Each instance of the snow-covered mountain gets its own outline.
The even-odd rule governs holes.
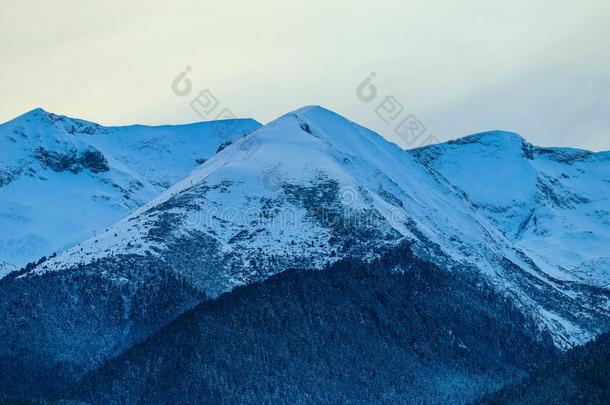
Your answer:
[[[251,119],[208,122],[186,125],[153,127],[138,125],[122,127],[106,127],[90,122],[49,113],[41,109],[36,109],[0,125],[0,240],[0,259],[19,265],[59,251],[89,237],[120,219],[181,179],[211,156],[221,147],[258,128],[260,124]]]
[[[53,374],[63,384],[133,345],[205,298],[214,298],[239,286],[255,283],[288,269],[323,269],[341,260],[384,260],[385,255],[407,244],[417,259],[453,273],[476,274],[473,290],[489,288],[516,307],[536,327],[525,332],[542,341],[549,336],[559,348],[586,341],[610,326],[610,293],[605,275],[577,276],[577,269],[559,269],[550,249],[535,249],[535,244],[522,244],[523,236],[538,229],[509,218],[513,196],[490,187],[485,197],[485,185],[506,181],[503,170],[490,168],[485,173],[497,179],[477,180],[472,189],[459,182],[459,150],[443,164],[443,151],[474,144],[484,157],[505,150],[501,158],[518,168],[542,155],[535,147],[519,147],[519,154],[507,154],[523,142],[511,135],[495,133],[465,139],[462,143],[436,146],[408,153],[378,135],[320,107],[306,107],[285,115],[242,138],[208,159],[190,175],[108,229],[22,274],[6,277],[0,285],[0,337],[16,345],[0,348],[0,358],[28,357],[23,374],[35,372],[48,379],[50,370],[62,369],[62,375]],[[550,179],[544,178],[536,183],[531,202],[544,212],[560,204],[558,199],[567,198],[562,216],[587,204],[587,212],[604,211],[604,189],[591,195],[568,186],[559,191]],[[606,182],[606,154],[588,154],[594,167],[567,169],[566,176],[579,176],[581,186]],[[541,157],[539,166],[562,173],[560,163],[572,167],[573,162]],[[486,207],[476,198],[495,200],[498,207],[510,207],[507,214]],[[607,236],[608,223],[599,222],[604,231],[591,230],[590,240]],[[28,352],[33,333],[41,350]],[[465,150],[464,168],[471,166],[471,151]],[[395,265],[393,272],[409,271],[406,267]],[[573,243],[566,232],[566,250]],[[592,248],[585,261],[596,256]],[[46,336],[35,334],[43,326]],[[589,243],[600,247],[604,240]]]
[[[587,286],[603,287],[608,277],[593,270],[593,276],[567,277],[558,278],[559,271],[537,263],[553,263],[553,252],[515,243],[514,232],[505,228],[512,220],[505,219],[500,207],[495,217],[489,214],[494,208],[483,210],[463,192],[459,181],[447,182],[433,164],[422,165],[409,154],[372,132],[320,107],[307,107],[281,117],[241,141],[258,144],[251,155],[237,144],[216,155],[185,179],[108,230],[38,267],[36,273],[63,269],[121,255],[151,255],[169,263],[186,240],[197,240],[207,247],[197,252],[202,263],[179,270],[193,285],[214,297],[237,286],[263,279],[284,269],[304,266],[321,268],[344,257],[373,258],[405,238],[413,242],[419,255],[446,267],[475,266],[490,281],[525,306],[533,308],[542,325],[552,331],[560,345],[583,342],[595,335],[598,323],[574,315],[584,310],[592,317],[608,314],[608,301],[604,295],[601,303],[589,299]],[[581,215],[596,211],[602,214],[608,186],[604,177],[605,154],[591,155],[599,167],[586,171],[577,167],[572,172],[582,171],[582,183],[599,185],[597,190],[584,196],[567,190],[564,196],[541,184],[553,184],[547,177],[534,181],[532,202],[539,201],[540,211],[558,203],[563,196],[566,207],[598,200]],[[518,168],[524,159],[520,139],[502,132],[464,140],[480,139],[478,153],[465,151],[466,166],[472,164],[471,155],[487,156],[501,154],[500,167],[506,158]],[[603,247],[609,227],[601,221],[587,234],[597,250],[589,249],[590,260],[605,263]],[[502,195],[482,180],[471,182],[473,188],[489,198],[509,199],[505,206],[514,204],[510,198],[521,198],[518,193]],[[555,301],[543,306],[537,293],[541,288],[548,291]],[[502,171],[491,168],[485,172],[499,176],[487,183],[503,182]],[[555,230],[556,238],[561,239],[562,233]],[[440,146],[427,149],[433,154]],[[449,172],[460,173],[447,165]],[[517,155],[509,153],[519,147]]]
[[[564,148],[544,148],[531,145],[515,133],[493,131],[466,137],[455,141],[410,151],[414,156],[462,192],[478,211],[482,213],[519,249],[526,253],[545,274],[558,280],[579,281],[604,288],[610,288],[610,152],[593,153],[588,151]]]

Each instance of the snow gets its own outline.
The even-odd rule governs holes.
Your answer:
[[[100,232],[151,199],[195,169],[201,161],[213,155],[220,145],[236,140],[260,126],[256,121],[248,119],[207,122],[185,125],[152,127],[137,125],[122,127],[104,127],[94,123],[48,113],[41,109],[36,109],[0,126],[0,240],[0,258],[19,265],[65,249]],[[110,170],[95,173],[87,168],[82,168],[76,173],[69,171],[54,171],[35,157],[40,147],[52,153],[67,155],[94,150],[101,152],[107,161]]]
[[[130,223],[154,207],[204,181],[209,185],[217,185],[226,180],[239,182],[238,190],[229,193],[213,191],[206,196],[206,209],[242,212],[261,210],[254,202],[266,198],[272,199],[283,198],[281,190],[268,190],[261,175],[279,164],[283,182],[305,186],[313,184],[320,175],[338,181],[341,189],[354,190],[364,189],[372,199],[368,203],[359,198],[351,204],[354,209],[375,209],[405,237],[413,237],[405,223],[408,218],[420,225],[421,230],[428,239],[444,246],[446,251],[458,261],[466,260],[465,252],[480,251],[487,234],[485,227],[478,223],[474,211],[464,207],[459,196],[447,192],[446,187],[430,178],[409,155],[397,146],[386,141],[376,134],[352,123],[335,114],[321,108],[307,107],[284,116],[250,135],[259,146],[252,156],[246,156],[238,145],[225,149],[182,181],[125,220],[122,224]],[[297,229],[271,229],[272,234],[262,234],[264,241],[251,241],[249,247],[262,246],[268,254],[286,254],[286,241],[296,239],[301,250],[305,241],[328,239],[328,230],[313,224],[306,226],[300,220]],[[238,215],[233,221],[233,227],[215,222],[208,231],[226,244],[237,228],[246,227],[244,216]],[[91,252],[87,255],[90,261],[98,257],[94,252],[112,251],[119,254],[123,242],[106,244],[98,239],[89,242]],[[327,245],[320,249],[311,249],[309,260],[318,268],[327,262],[326,255],[331,248]],[[380,187],[393,193],[403,207],[393,206],[380,196]],[[301,209],[286,203],[281,210],[298,218],[307,217]],[[146,233],[143,226],[136,234],[118,238],[124,241]],[[299,127],[306,120],[314,134],[307,133]],[[467,232],[474,235],[475,244],[459,236]],[[109,239],[116,241],[117,228],[108,231]],[[152,249],[144,240],[134,244]],[[460,240],[460,247],[451,239],[452,235]],[[150,223],[145,216],[136,223]],[[84,245],[71,252],[79,251]],[[207,211],[204,216],[211,217]]]
[[[0,262],[0,279],[2,278],[9,273],[16,270],[18,269],[14,266],[8,263],[1,261]]]
[[[546,274],[552,277],[567,280],[580,280],[603,287],[608,285],[608,279],[597,275],[609,273],[610,247],[610,161],[608,152],[595,153],[569,148],[541,148],[533,146],[517,135],[499,131],[495,131],[464,138],[458,141],[429,147],[413,152],[450,182],[464,192],[473,203],[520,249],[526,252]],[[591,271],[590,263],[595,263],[597,271]],[[531,157],[524,156],[524,151],[530,151]]]

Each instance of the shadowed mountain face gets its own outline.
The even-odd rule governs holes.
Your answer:
[[[609,293],[604,273],[579,269],[577,263],[605,262],[600,248],[610,225],[601,220],[580,221],[592,212],[603,211],[603,196],[541,174],[519,176],[526,184],[522,200],[535,205],[547,220],[552,212],[575,234],[566,233],[566,240],[547,238],[531,224],[543,224],[543,219],[527,221],[516,234],[511,226],[522,211],[500,211],[511,206],[510,195],[489,187],[490,198],[509,199],[494,206],[481,197],[495,175],[505,180],[498,168],[486,170],[472,181],[481,185],[473,190],[450,176],[469,166],[473,145],[489,159],[502,149],[504,158],[520,167],[549,157],[516,136],[493,132],[417,151],[406,152],[374,133],[320,107],[307,107],[288,114],[223,148],[186,177],[106,230],[48,260],[0,279],[0,342],[0,362],[15,365],[0,372],[0,392],[15,395],[47,396],[58,392],[155,333],[204,300],[215,300],[236,288],[261,282],[291,269],[311,270],[313,279],[334,264],[383,260],[400,246],[409,246],[408,258],[423,266],[404,265],[408,270],[382,265],[375,269],[392,279],[399,273],[431,268],[447,277],[468,280],[453,295],[442,289],[420,286],[430,298],[448,300],[446,305],[464,306],[464,316],[453,319],[475,329],[472,319],[480,319],[482,311],[495,311],[497,305],[518,310],[521,321],[505,310],[494,313],[489,328],[497,331],[511,323],[536,342],[552,341],[554,349],[540,343],[547,353],[583,342],[610,328]],[[566,175],[605,191],[605,154],[582,153],[568,152],[547,162],[555,169],[565,164]],[[457,382],[461,371],[476,379],[490,379],[477,387],[489,389],[529,369],[492,350],[493,344],[477,334],[490,366],[476,375],[464,367],[454,373]],[[574,248],[577,233],[590,251],[555,259],[551,250],[534,247],[559,242]],[[482,299],[482,295],[495,297],[477,310],[462,298]],[[404,291],[404,301],[422,293],[417,289]],[[444,328],[450,316],[438,318],[437,328]],[[435,368],[434,361],[420,360],[421,367]],[[461,154],[453,148],[464,148],[464,162],[454,163]],[[466,386],[458,384],[465,397],[472,398]],[[357,349],[354,342],[338,352]],[[442,346],[434,359],[442,359]],[[539,232],[540,239],[527,236]]]
[[[371,264],[342,261],[324,271],[288,271],[262,282],[239,288],[212,302],[201,304],[122,356],[110,361],[85,378],[64,396],[94,403],[180,403],[347,402],[464,402],[522,376],[541,363],[554,357],[556,351],[549,336],[537,335],[535,326],[507,301],[479,282],[479,277],[468,271],[459,273],[447,272],[414,258],[407,247],[402,247]]]
[[[604,404],[610,403],[610,334],[606,333],[584,346],[575,348],[549,365],[536,371],[524,381],[507,387],[482,399],[477,403],[486,404]]]
[[[185,125],[152,127],[139,125],[116,127],[106,127],[95,123],[54,114],[39,108],[0,125],[0,232],[0,259],[21,266],[65,249],[103,230],[153,198],[185,176],[210,157],[219,149],[260,127],[256,121],[248,119],[216,121]]]

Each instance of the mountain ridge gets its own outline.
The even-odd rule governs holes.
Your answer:
[[[426,250],[440,242],[442,254],[420,252],[424,257],[431,254],[442,263],[453,262],[473,263],[472,254],[478,256],[477,265],[503,288],[515,282],[513,270],[496,270],[504,265],[492,255],[503,255],[510,265],[520,267],[544,284],[563,290],[556,273],[543,268],[520,248],[516,249],[493,217],[481,218],[477,204],[464,206],[459,191],[451,191],[455,181],[447,185],[420,171],[420,167],[403,150],[371,131],[319,106],[308,106],[284,115],[244,138],[242,142],[257,141],[253,156],[246,155],[241,145],[236,144],[225,149],[159,197],[121,221],[121,225],[39,266],[35,271],[64,268],[77,263],[66,257],[84,258],[90,262],[109,254],[114,255],[129,251],[157,256],[165,243],[172,243],[172,233],[165,233],[161,239],[147,237],[154,229],[145,224],[160,218],[153,207],[166,205],[174,211],[171,215],[185,216],[184,228],[192,232],[202,232],[217,241],[225,240],[219,245],[220,251],[228,249],[233,252],[230,266],[244,266],[245,273],[238,276],[228,273],[220,283],[248,283],[250,271],[256,278],[258,272],[247,263],[246,255],[261,256],[252,248],[260,239],[268,256],[296,251],[272,241],[287,230],[292,232],[291,237],[304,240],[298,249],[305,249],[309,261],[322,268],[329,259],[319,260],[331,252],[330,245],[323,244],[322,250],[308,246],[309,240],[329,238],[335,224],[324,224],[319,228],[303,227],[317,212],[310,213],[304,205],[307,193],[318,192],[306,184],[315,184],[318,189],[326,190],[329,205],[338,203],[333,194],[349,191],[348,211],[357,216],[373,212],[373,223],[362,222],[362,216],[351,225],[384,229],[389,239],[380,243],[392,243],[404,237],[422,239],[420,246]],[[296,229],[259,228],[262,233],[249,234],[246,245],[236,242],[236,236],[243,232],[247,237],[252,218],[238,218],[228,222],[209,211],[216,207],[237,212],[258,211],[278,193],[281,197],[279,208],[280,213],[300,216]],[[280,187],[271,191],[264,182],[260,185],[260,174],[275,168],[271,162],[282,165]],[[215,182],[216,201],[195,196],[202,191],[209,193],[209,185],[197,190],[198,184]],[[181,213],[179,207],[182,195],[196,202],[194,214],[210,218],[192,217],[192,207]],[[240,185],[237,199],[230,196],[233,179],[250,178],[248,186]],[[522,138],[509,133],[502,133],[500,140],[518,141],[517,150],[521,150]],[[435,208],[436,220],[427,215],[415,214],[419,210]],[[401,179],[395,175],[399,170],[408,171],[413,178]],[[450,216],[442,212],[452,205],[455,210]],[[568,277],[565,282],[580,283],[581,279]],[[328,172],[320,177],[317,167],[324,167]],[[566,332],[575,325],[566,321]],[[227,234],[226,224],[233,222],[228,230],[234,234]],[[258,197],[261,206],[251,205]],[[214,297],[221,292],[206,291]],[[420,227],[415,233],[411,222]],[[331,262],[343,256],[336,253]],[[454,222],[455,231],[446,226]],[[292,160],[290,164],[283,162],[286,157]],[[431,146],[426,151],[432,151],[439,146]],[[530,300],[529,293],[520,298]],[[522,284],[521,288],[530,289],[528,285]],[[466,229],[471,234],[464,238]],[[240,246],[236,251],[231,245]],[[125,226],[131,230],[125,234]],[[233,226],[241,230],[235,233]],[[581,289],[578,283],[573,288]]]
[[[529,336],[551,336],[555,347],[562,350],[586,341],[610,327],[610,291],[600,283],[608,278],[592,270],[562,269],[543,251],[534,256],[530,245],[519,245],[510,227],[523,221],[501,222],[504,214],[488,208],[444,169],[423,158],[435,157],[437,163],[447,157],[447,146],[433,146],[419,151],[405,151],[377,134],[323,108],[312,106],[290,112],[221,149],[187,176],[104,231],[25,272],[4,278],[0,284],[0,337],[16,344],[0,349],[0,359],[27,358],[21,372],[54,378],[58,385],[70,383],[143,340],[205,299],[213,300],[238,287],[260,282],[290,269],[322,270],[345,259],[372,263],[406,242],[417,260],[427,262],[451,274],[472,273],[481,281],[468,288],[486,286],[520,310],[527,320]],[[532,176],[522,188],[525,199],[543,207],[570,206],[577,210],[590,202],[561,198],[583,194],[560,188],[551,176],[539,184]],[[603,166],[585,169],[575,178],[585,185],[603,182]],[[31,354],[28,342],[42,324],[48,335],[37,337],[41,352]],[[533,173],[522,148],[513,148],[525,173]],[[500,176],[501,170],[488,170],[483,174]],[[466,169],[469,160],[453,164]],[[498,158],[487,150],[481,157]],[[499,198],[503,194],[493,192],[486,197]],[[481,144],[452,145],[456,148]],[[36,317],[23,317],[35,310]],[[27,384],[17,389],[35,389]],[[593,203],[604,204],[587,195]],[[551,165],[569,165],[553,161]]]
[[[41,109],[35,109],[0,125],[0,226],[5,230],[0,236],[0,258],[19,265],[38,260],[42,256],[58,252],[108,226],[149,200],[187,174],[220,148],[260,126],[255,120],[233,120],[198,123],[181,126],[148,126],[106,127],[92,122],[49,113]]]
[[[430,145],[422,146],[407,150],[420,150],[425,149],[429,146],[440,145],[463,144],[474,143],[480,142],[482,140],[490,142],[491,141],[498,141],[503,139],[515,144],[523,144],[530,145],[540,150],[575,152],[573,153],[584,152],[591,155],[605,155],[610,153],[610,150],[606,150],[594,151],[577,147],[563,146],[564,147],[549,145],[551,146],[545,146],[534,144],[517,132],[503,129],[492,129],[460,136],[456,138]]]
[[[462,403],[509,381],[518,380],[537,365],[558,356],[548,336],[535,337],[528,335],[527,321],[510,303],[488,294],[483,285],[473,291],[467,284],[479,281],[467,271],[461,274],[448,273],[416,259],[404,244],[381,259],[370,263],[339,261],[323,271],[290,270],[233,290],[212,301],[205,302],[187,312],[138,345],[89,374],[56,398],[94,402],[197,402],[200,397],[212,402],[261,403],[281,395],[283,401],[340,402],[367,401]],[[397,266],[403,271],[390,271]]]
[[[410,151],[415,158],[432,169],[447,182],[455,186],[490,220],[514,243],[533,257],[535,264],[554,277],[573,280],[582,278],[601,287],[607,287],[610,273],[610,259],[605,248],[610,242],[610,214],[608,196],[610,192],[610,153],[561,148],[541,148],[521,140],[521,145],[492,144],[489,151],[490,144],[450,142]],[[598,276],[586,267],[599,267]]]

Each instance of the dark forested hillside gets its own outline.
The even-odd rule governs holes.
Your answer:
[[[535,335],[537,329],[509,304],[467,271],[453,274],[414,259],[407,250],[397,256],[367,265],[342,261],[327,271],[288,271],[262,282],[239,288],[213,301],[204,303],[182,316],[144,342],[90,374],[62,397],[96,403],[250,403],[266,401],[283,402],[406,401],[465,402],[519,378],[557,353],[549,337]]]
[[[200,303],[206,297],[177,275],[169,271],[160,263],[123,257],[115,262],[98,262],[89,265],[77,266],[72,272],[53,272],[40,275],[35,281],[21,276],[26,270],[14,272],[0,280],[0,397],[40,399],[56,393],[74,382],[86,372],[94,369],[106,359],[122,352],[175,318],[175,313],[182,313]],[[112,279],[103,276],[103,272],[113,268],[120,277]],[[136,288],[125,282],[135,278],[142,281]]]
[[[591,404],[610,404],[610,333],[605,333],[589,344],[574,349],[552,364],[537,371],[524,382],[507,387],[481,400],[480,404]]]

